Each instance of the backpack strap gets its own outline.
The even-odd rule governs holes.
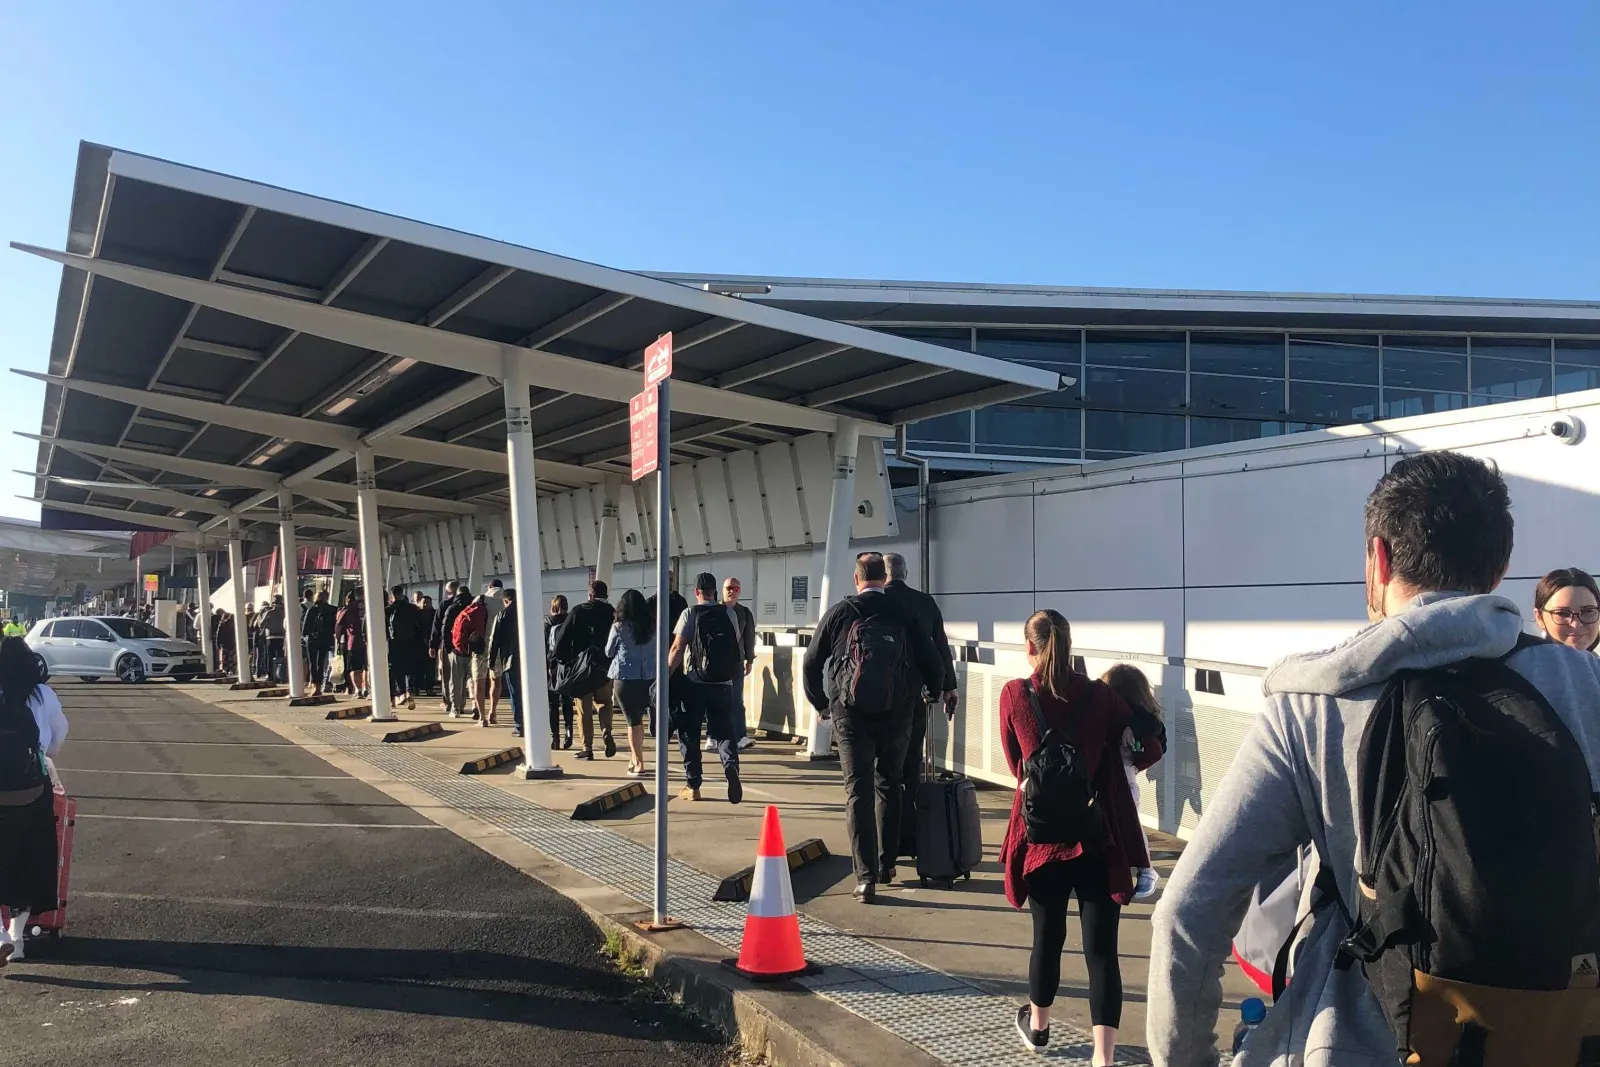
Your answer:
[[[1050,727],[1046,721],[1036,692],[1032,684],[1031,678],[1023,678],[1022,687],[1031,708],[1040,736],[1041,745],[1045,743],[1050,733]]]

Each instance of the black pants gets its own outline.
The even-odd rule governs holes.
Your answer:
[[[856,879],[877,881],[883,869],[893,865],[898,854],[903,802],[902,777],[911,730],[911,717],[902,711],[875,716],[833,709],[833,732],[837,741],[847,797],[847,824]]]
[[[1102,856],[1084,856],[1070,861],[1047,864],[1026,877],[1034,936],[1029,968],[1030,1001],[1041,1008],[1052,1005],[1060,984],[1061,956],[1065,942],[1069,896],[1077,893],[1083,948],[1089,975],[1089,997],[1092,1025],[1119,1027],[1122,1007],[1122,983],[1118,953],[1118,926],[1121,907],[1111,899],[1107,867]]]
[[[716,742],[717,751],[727,777],[731,780],[738,775],[738,754],[736,732],[733,722],[733,700],[731,687],[725,684],[703,683],[685,679],[679,683],[682,703],[673,713],[687,784],[694,789],[700,788],[703,780],[703,765],[700,741],[702,725],[706,728],[707,736]]]
[[[549,721],[552,740],[556,739],[563,721],[567,733],[572,734],[574,727],[574,710],[572,698],[558,695],[554,690],[549,690],[548,695]]]
[[[330,688],[330,676],[331,648],[325,647],[314,647],[308,646],[307,653],[309,682],[318,689]]]
[[[921,701],[920,696],[910,710],[911,729],[905,755],[901,779],[902,783],[901,829],[897,852],[902,856],[911,857],[916,855],[917,795],[923,769],[925,741],[930,705]]]

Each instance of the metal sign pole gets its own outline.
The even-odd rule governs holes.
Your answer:
[[[657,383],[657,488],[655,541],[657,558],[656,678],[655,697],[656,716],[655,809],[655,869],[654,926],[665,929],[678,925],[668,918],[668,884],[667,880],[669,759],[670,714],[668,657],[671,641],[670,566],[671,562],[670,495],[670,378]]]

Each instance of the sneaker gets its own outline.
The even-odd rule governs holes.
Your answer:
[[[875,900],[875,883],[869,879],[857,883],[852,893],[853,898],[864,904],[872,904]]]
[[[603,745],[605,756],[608,758],[614,757],[617,751],[617,746],[613,737],[609,734],[603,737]]]
[[[524,737],[522,729],[514,726],[510,734],[514,738],[520,738]]]
[[[700,801],[702,798],[700,790],[694,787],[686,786],[678,794],[679,799],[689,801]]]
[[[709,737],[705,740],[702,751],[711,752],[716,750],[716,742]]]
[[[584,749],[574,754],[573,759],[594,761],[594,756],[592,749]]]
[[[1140,868],[1136,880],[1134,900],[1146,900],[1154,895],[1161,880],[1159,874],[1152,868]]]
[[[739,740],[737,747],[741,750],[746,750],[755,746],[755,740],[751,736],[747,735]]]
[[[737,766],[729,766],[726,771],[728,787],[728,799],[730,803],[736,805],[742,802],[743,796],[743,790]]]
[[[1025,1047],[1034,1052],[1042,1052],[1048,1047],[1049,1039],[1049,1030],[1034,1030],[1031,1025],[1031,1009],[1029,1005],[1025,1004],[1018,1009],[1016,1020],[1016,1029],[1023,1042]]]
[[[882,868],[879,879],[880,884],[893,885],[897,880],[897,867],[890,865]]]
[[[405,706],[407,710],[415,710],[416,704],[415,697],[411,694],[407,694],[405,700]]]

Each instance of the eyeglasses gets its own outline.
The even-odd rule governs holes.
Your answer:
[[[1576,623],[1586,626],[1593,625],[1600,621],[1600,607],[1590,606],[1578,609],[1559,608],[1555,609],[1542,609],[1546,615],[1553,617],[1563,623],[1568,624]]]

